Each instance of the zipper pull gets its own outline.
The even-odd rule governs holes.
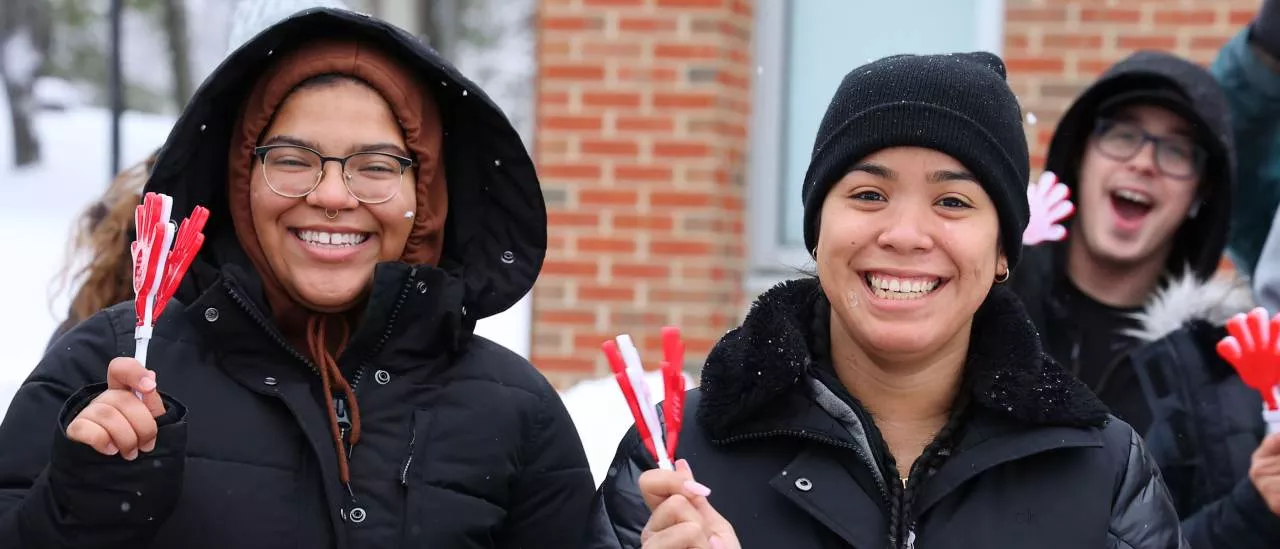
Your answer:
[[[340,435],[344,445],[347,445],[347,436],[352,426],[350,419],[345,396],[335,396],[333,400],[334,409],[336,413],[338,425],[340,430]]]

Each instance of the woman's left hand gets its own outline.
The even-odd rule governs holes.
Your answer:
[[[686,460],[677,460],[675,472],[656,469],[647,471],[640,476],[638,484],[646,504],[653,513],[641,533],[642,547],[646,549],[741,549],[731,524],[712,507],[707,497],[711,493],[707,487],[696,482]]]

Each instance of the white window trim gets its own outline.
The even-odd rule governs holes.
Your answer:
[[[786,99],[786,66],[790,5],[791,0],[762,0],[755,5],[753,90],[748,169],[747,223],[748,241],[748,268],[745,284],[748,295],[755,295],[784,280],[796,277],[800,269],[812,270],[814,265],[808,252],[800,246],[783,246],[779,239],[782,216],[780,205],[786,198],[782,191],[799,192],[798,187],[779,185],[782,173],[784,126],[782,118]],[[979,48],[1000,55],[1003,51],[1005,10],[1003,0],[977,0],[977,35],[980,41]]]

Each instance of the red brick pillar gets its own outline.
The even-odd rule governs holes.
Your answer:
[[[670,323],[684,329],[689,366],[696,367],[716,340],[739,319],[745,261],[744,208],[745,155],[750,101],[752,7],[750,0],[541,0],[539,11],[539,57],[535,156],[549,210],[550,234],[548,257],[533,296],[532,361],[559,386],[608,371],[598,345],[619,332],[630,332],[653,367],[657,365],[659,328]]]
[[[1208,66],[1225,43],[1249,22],[1260,4],[1259,0],[1136,0],[1119,3],[1088,0],[1006,0],[1005,55],[1008,64],[1009,79],[1025,110],[1035,115],[1036,125],[1026,127],[1031,147],[1033,176],[1043,169],[1046,149],[1058,120],[1073,100],[1109,66],[1136,50],[1153,49],[1168,51]]]

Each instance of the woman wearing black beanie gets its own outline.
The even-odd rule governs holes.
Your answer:
[[[1184,546],[1173,506],[1136,433],[1111,415],[1089,390],[1047,357],[1019,301],[1002,285],[1018,262],[1028,211],[1029,160],[1019,106],[1005,79],[1003,61],[989,53],[889,57],[855,69],[841,82],[820,127],[803,187],[805,241],[817,264],[817,277],[781,283],[758,298],[742,325],[725,335],[707,358],[700,388],[689,393],[676,471],[659,470],[633,429],[625,438],[597,496],[587,547],[936,548],[1175,548]]]

